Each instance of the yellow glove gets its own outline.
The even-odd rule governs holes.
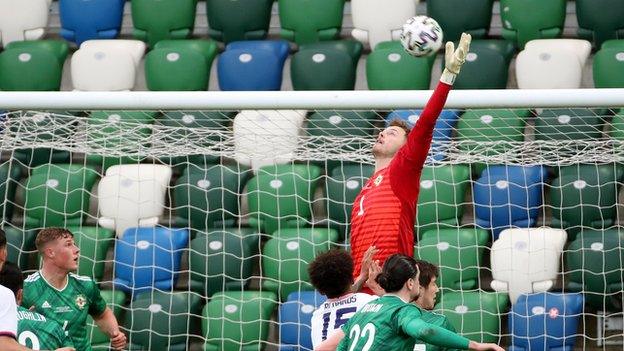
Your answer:
[[[457,74],[459,74],[461,67],[465,61],[469,50],[471,39],[471,34],[462,33],[462,35],[457,50],[455,50],[453,42],[447,41],[445,51],[445,68],[440,79],[441,82],[451,85],[454,83]]]

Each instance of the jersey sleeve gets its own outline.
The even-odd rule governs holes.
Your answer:
[[[401,148],[393,159],[390,165],[390,179],[393,191],[402,200],[411,202],[417,200],[420,179],[420,175],[430,148],[436,121],[446,102],[447,96],[453,86],[440,82],[437,86],[408,137],[407,143]]]
[[[13,295],[12,291],[0,285],[0,336],[6,336],[16,338],[17,332],[17,308],[14,293]]]
[[[89,293],[89,314],[96,317],[101,315],[105,311],[107,306],[105,301],[102,297],[99,289],[94,281],[89,281],[88,285]]]
[[[417,309],[403,308],[398,315],[398,327],[406,334],[416,339],[423,340],[424,342],[445,348],[464,349],[468,349],[469,340],[459,335],[444,328],[429,324],[423,321],[420,317],[420,313]]]

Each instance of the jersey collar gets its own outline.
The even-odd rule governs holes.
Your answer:
[[[396,294],[390,293],[386,293],[386,294],[382,296],[387,297],[385,296],[390,297],[395,297],[406,303],[410,303],[407,301],[406,301],[401,297]]]
[[[39,274],[45,283],[49,286],[55,290],[59,292],[63,292],[67,287],[69,283],[69,274],[67,277],[65,286],[61,289],[56,288],[56,287],[49,283],[43,274],[41,270],[39,270]]]

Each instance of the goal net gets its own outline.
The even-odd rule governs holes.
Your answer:
[[[306,268],[316,255],[332,247],[349,248],[350,205],[375,167],[371,150],[376,134],[394,119],[403,119],[411,126],[418,120],[420,109],[376,109],[240,110],[157,110],[7,111],[0,122],[2,137],[0,173],[1,214],[9,242],[9,258],[30,274],[39,266],[33,242],[38,230],[49,226],[71,229],[81,250],[78,273],[95,279],[135,348],[149,350],[182,349],[231,350],[309,350],[311,313],[325,298],[313,292]],[[416,256],[440,266],[436,311],[445,315],[458,332],[473,340],[527,347],[541,341],[586,349],[607,348],[610,343],[622,343],[623,261],[620,190],[624,175],[624,112],[617,108],[578,107],[570,108],[461,108],[444,110],[436,124],[431,150],[421,177],[416,226]],[[93,347],[107,349],[108,339],[95,328],[90,333]]]

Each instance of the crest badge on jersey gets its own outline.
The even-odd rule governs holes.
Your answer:
[[[379,175],[374,181],[375,186],[379,186],[379,185],[382,181],[383,180],[383,176],[381,175]]]
[[[78,308],[82,310],[85,307],[86,303],[87,302],[85,297],[81,294],[77,296],[75,300],[75,303]]]

